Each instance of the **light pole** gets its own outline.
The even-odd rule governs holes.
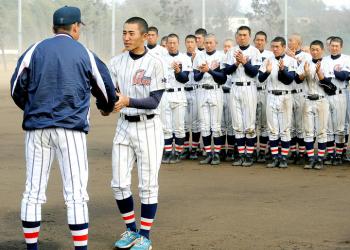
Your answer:
[[[115,9],[116,1],[114,0],[112,0],[112,22],[111,39],[111,56],[112,58],[115,54]]]
[[[285,0],[284,3],[284,36],[287,42],[288,36],[288,0]]]
[[[22,50],[22,0],[18,0],[18,57],[21,54]]]
[[[202,28],[206,29],[205,28],[205,21],[206,17],[205,16],[206,14],[205,9],[206,1],[204,0],[202,0]]]

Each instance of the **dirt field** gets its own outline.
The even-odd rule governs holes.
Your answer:
[[[187,161],[177,165],[162,166],[160,176],[160,200],[158,212],[152,235],[154,249],[164,250],[179,249],[325,249],[350,249],[350,170],[348,166],[328,168],[322,171],[306,171],[296,165],[285,170],[277,169],[266,169],[263,165],[250,168],[234,167],[227,163],[223,164],[218,167],[200,166],[195,162]],[[9,94],[9,73],[0,72],[0,134],[0,195],[2,200],[0,204],[0,249],[24,249],[19,213],[21,195],[24,188],[24,134],[21,128],[21,111],[13,104]],[[112,196],[110,187],[111,171],[111,144],[114,133],[116,116],[104,118],[99,115],[94,106],[91,119],[92,125],[91,132],[88,136],[88,154],[90,169],[89,184],[90,236],[90,249],[111,249],[116,237],[125,230]],[[69,231],[66,221],[66,213],[62,193],[62,185],[56,162],[52,170],[47,192],[48,202],[43,207],[43,219],[40,236],[40,249],[73,249]],[[137,197],[137,179],[134,175],[134,196]]]

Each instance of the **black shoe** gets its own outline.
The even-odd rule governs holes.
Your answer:
[[[225,161],[230,162],[234,160],[234,154],[232,149],[229,149],[226,154],[226,158]]]
[[[260,151],[257,159],[258,164],[259,163],[266,163],[265,153],[261,152]]]
[[[278,158],[273,158],[272,162],[266,165],[268,166],[265,167],[270,168],[275,168],[279,167],[279,165],[280,163]]]
[[[242,166],[244,161],[244,155],[240,155],[237,159],[236,157],[235,160],[232,164],[234,166]]]
[[[220,163],[220,157],[219,153],[214,153],[211,163],[211,165],[219,165]]]
[[[293,164],[295,164],[297,160],[297,156],[296,152],[292,152],[288,160],[288,163]]]
[[[189,159],[191,160],[195,160],[198,159],[198,154],[197,150],[193,149],[192,149],[190,153]]]
[[[208,153],[206,158],[205,159],[200,161],[200,163],[201,165],[206,164],[210,164],[213,158],[211,153]]]
[[[299,155],[296,160],[295,164],[298,165],[305,165],[305,158],[303,154],[299,154]]]
[[[181,158],[181,156],[179,152],[176,152],[171,156],[170,161],[169,163],[171,164],[175,164],[180,162],[181,160],[180,156]]]
[[[343,164],[342,157],[341,156],[337,156],[333,162],[334,167],[335,166],[339,166]]]
[[[281,158],[279,166],[279,168],[287,168],[288,166],[287,159],[285,158]]]
[[[181,160],[185,159],[189,159],[190,155],[190,151],[189,148],[185,148],[181,154],[180,157]]]
[[[226,151],[225,149],[221,149],[220,153],[219,157],[220,155],[220,160],[222,161],[226,161],[225,160],[227,156]]]
[[[318,159],[315,166],[314,165],[314,169],[318,170],[322,170],[324,168],[323,161],[322,159]]]
[[[256,150],[254,149],[252,156],[253,163],[256,163],[258,158],[258,154]]]
[[[253,165],[254,161],[252,156],[246,156],[244,159],[243,163],[242,164],[243,167],[249,167]]]
[[[163,153],[162,162],[164,164],[169,164],[170,162],[170,160],[172,156],[172,152],[170,151],[166,151]]]
[[[317,162],[318,161],[313,158],[308,158],[308,160],[306,164],[304,165],[304,169],[312,169],[316,166]]]

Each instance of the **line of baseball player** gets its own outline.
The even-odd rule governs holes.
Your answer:
[[[147,48],[151,51],[161,56],[168,71],[168,83],[160,105],[165,141],[162,163],[177,163],[182,159],[198,159],[201,143],[204,157],[200,164],[218,165],[222,160],[231,161],[234,166],[252,166],[254,162],[267,163],[267,167],[287,168],[289,163],[304,165],[305,169],[321,169],[326,165],[340,165],[347,159],[346,152],[349,130],[349,84],[350,57],[342,53],[343,39],[333,36],[327,39],[326,44],[329,55],[324,57],[324,44],[318,40],[312,41],[309,47],[302,47],[302,37],[298,34],[293,34],[288,39],[288,47],[284,37],[275,37],[271,42],[271,51],[265,49],[267,42],[266,33],[262,31],[256,32],[251,46],[251,29],[245,25],[237,29],[235,39],[225,39],[223,46],[224,52],[217,50],[217,40],[214,34],[207,34],[206,30],[201,28],[185,38],[186,53],[179,52],[179,37],[175,33],[162,38],[161,45],[157,45],[158,31],[156,27],[149,27]]]

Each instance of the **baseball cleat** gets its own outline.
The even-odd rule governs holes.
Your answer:
[[[270,168],[277,168],[278,167],[280,163],[278,159],[279,158],[273,158],[273,161],[271,163],[267,164],[267,166],[265,167]]]
[[[309,158],[307,163],[304,165],[304,169],[313,169],[317,163],[318,162],[314,159]]]
[[[195,160],[199,158],[198,157],[197,150],[192,150],[190,153],[189,159],[191,160]]]
[[[314,169],[319,170],[323,169],[324,168],[323,161],[322,159],[318,159],[318,160],[315,166],[314,165]]]
[[[212,155],[208,153],[206,158],[205,159],[200,161],[200,163],[201,165],[206,164],[210,164],[212,160]]]
[[[239,156],[241,157],[236,158],[234,162],[231,164],[234,166],[242,166],[242,165],[244,161],[244,157],[243,156]]]
[[[214,153],[211,163],[211,165],[219,165],[220,163],[220,157],[218,153]]]
[[[181,160],[185,159],[189,159],[190,155],[190,150],[187,148],[185,149],[184,150],[181,154],[180,157]]]
[[[181,153],[175,152],[171,157],[169,163],[171,164],[175,164],[180,162],[181,161],[180,154]]]
[[[261,152],[260,151],[257,159],[258,164],[259,163],[266,163],[266,161],[265,154]]]
[[[135,244],[129,249],[132,250],[151,250],[152,248],[152,244],[151,240],[148,239],[143,236],[139,236],[136,240]]]
[[[284,158],[283,157],[280,161],[279,166],[279,168],[287,168],[288,167],[287,160]]]
[[[116,244],[114,244],[116,248],[123,249],[129,248],[134,245],[138,238],[140,237],[138,233],[129,230],[129,229],[122,234],[121,235],[121,239],[120,239],[114,243]]]
[[[165,152],[163,153],[162,162],[164,164],[169,164],[170,162],[170,160],[172,156],[172,152]]]
[[[242,164],[243,167],[249,167],[253,165],[254,161],[252,157],[251,156],[247,156],[247,158],[246,156]]]

